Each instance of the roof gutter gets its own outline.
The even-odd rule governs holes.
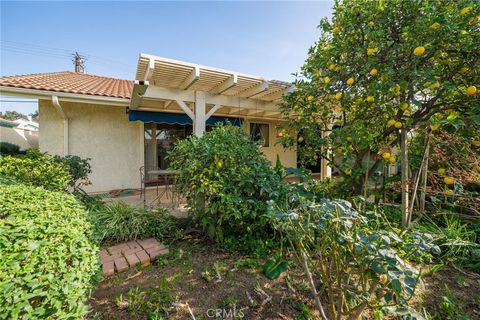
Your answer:
[[[130,98],[122,98],[90,95],[50,91],[34,89],[20,88],[5,86],[0,86],[0,95],[19,97],[32,98],[47,100],[51,100],[55,95],[58,99],[67,102],[93,103],[98,104],[125,107],[130,105]]]

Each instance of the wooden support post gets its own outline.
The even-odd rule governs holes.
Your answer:
[[[194,112],[195,114],[193,127],[194,131],[194,134],[198,137],[202,137],[206,129],[206,107],[205,96],[204,92],[199,91],[195,91],[195,108]]]

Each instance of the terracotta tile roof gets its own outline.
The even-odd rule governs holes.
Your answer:
[[[124,79],[113,78],[75,72],[65,71],[63,72],[45,73],[4,77],[0,77],[0,86],[32,89],[70,93],[110,97],[121,98],[130,98],[133,86],[133,81]]]

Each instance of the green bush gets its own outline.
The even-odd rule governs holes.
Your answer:
[[[92,230],[85,213],[72,196],[66,193],[48,191],[42,188],[22,185],[0,185],[0,290],[1,294],[0,305],[0,319],[44,319],[48,318],[63,319],[80,319],[87,313],[87,307],[83,302],[88,298],[94,283],[95,275],[99,270],[97,254],[98,249],[90,240]]]
[[[15,155],[19,153],[20,149],[21,148],[17,145],[11,143],[5,142],[0,142],[0,155]]]
[[[419,272],[409,264],[407,259],[431,252],[437,253],[440,249],[433,244],[430,236],[416,232],[409,235],[409,241],[405,242],[399,230],[388,227],[388,222],[374,221],[382,218],[371,211],[362,213],[355,210],[350,203],[344,200],[329,200],[325,199],[313,202],[292,194],[288,199],[286,207],[281,207],[271,202],[271,213],[277,230],[283,234],[290,244],[288,249],[293,251],[303,266],[308,283],[316,281],[315,286],[326,295],[328,302],[325,309],[329,314],[328,319],[359,319],[367,308],[399,316],[403,312],[415,315],[414,311],[408,308],[408,301],[414,294],[420,278]]]
[[[102,207],[95,210],[91,213],[101,232],[101,239],[105,242],[116,242],[153,237],[157,239],[168,243],[183,236],[177,226],[176,218],[168,214],[167,209],[161,208],[154,211],[150,211],[140,207],[131,206],[123,202],[113,202],[106,204]]]
[[[68,170],[64,164],[55,161],[53,157],[48,155],[43,154],[34,149],[30,149],[25,156],[20,156],[16,157],[10,156],[0,157],[0,180],[7,180],[32,186],[39,186],[52,191],[64,191],[71,180],[71,176]]]
[[[230,247],[247,250],[251,252],[261,250],[273,237],[273,232],[266,215],[267,209],[267,200],[280,198],[285,185],[280,176],[273,168],[259,148],[258,144],[250,139],[244,132],[242,128],[228,125],[217,127],[200,138],[193,136],[184,140],[178,141],[168,156],[172,168],[179,171],[176,183],[176,188],[182,196],[186,197],[189,208],[195,219],[204,229],[211,238]]]
[[[63,163],[68,169],[70,173],[71,177],[71,181],[69,182],[69,186],[73,187],[75,190],[85,185],[91,184],[87,176],[92,172],[90,162],[89,164],[90,158],[82,159],[81,157],[74,155],[69,155],[62,157],[57,155],[53,158],[58,162]]]

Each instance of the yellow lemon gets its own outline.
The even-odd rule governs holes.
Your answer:
[[[329,67],[329,68],[332,72],[336,67],[336,65],[334,64],[330,64]]]
[[[217,161],[217,165],[216,163],[218,169],[220,169],[224,166],[223,165],[222,161]]]
[[[439,168],[437,171],[438,174],[443,175],[446,173],[446,169],[444,168]]]
[[[371,48],[367,49],[367,54],[368,56],[372,56],[375,52],[375,49]]]
[[[425,47],[421,46],[414,48],[413,54],[416,56],[420,56],[424,54],[425,52]]]
[[[394,125],[395,127],[395,128],[399,129],[402,128],[402,123],[398,121],[396,121]]]
[[[337,92],[335,95],[336,100],[341,100],[342,96],[342,93],[341,92]]]
[[[477,89],[476,87],[472,85],[473,86],[469,86],[466,90],[467,95],[469,96],[473,96],[477,93]]]
[[[300,143],[304,141],[304,139],[301,135],[300,137],[298,137],[297,141]]]
[[[389,119],[391,120],[388,120],[387,124],[390,128],[390,126],[394,126],[397,121],[394,119]]]
[[[453,196],[455,194],[454,191],[455,190],[447,189],[444,191],[444,194],[447,196]]]
[[[376,76],[378,72],[377,69],[373,68],[370,72],[370,75],[374,77]]]
[[[353,85],[354,82],[354,78],[352,77],[348,79],[346,83],[349,85]]]
[[[383,274],[379,276],[379,282],[383,284],[384,285],[386,285],[388,283],[388,279],[386,275]]]
[[[480,147],[480,140],[473,140],[472,143],[475,147]]]
[[[434,90],[439,88],[440,86],[439,82],[437,82],[430,84],[429,87],[430,90]]]
[[[332,30],[333,33],[337,33],[341,30],[337,27],[334,27]]]
[[[396,161],[396,157],[394,156],[390,156],[388,159],[391,164],[394,164]]]
[[[440,26],[440,23],[436,22],[434,23],[430,26],[430,28],[435,29],[435,30],[440,28],[441,24]]]
[[[447,185],[451,185],[454,184],[455,180],[453,178],[449,177],[445,177],[444,179],[444,183]]]
[[[376,99],[372,96],[368,96],[366,100],[368,101],[366,102],[374,102],[375,100]]]
[[[351,175],[352,171],[351,168],[347,168],[345,171],[346,176],[347,175]]]
[[[329,77],[325,77],[324,79],[324,83],[327,84],[329,84],[331,80]]]
[[[336,66],[334,70],[337,72],[339,72],[340,71],[340,67],[338,66]]]
[[[460,15],[463,16],[469,14],[471,10],[471,7],[466,7],[464,8],[460,11]]]
[[[310,101],[314,100],[314,96],[311,95],[307,97],[307,100]]]
[[[410,107],[409,103],[405,102],[401,104],[401,108],[403,111],[407,111],[411,108]]]
[[[382,154],[382,158],[385,158],[383,159],[388,160],[391,156],[392,155],[388,152],[386,152]]]

